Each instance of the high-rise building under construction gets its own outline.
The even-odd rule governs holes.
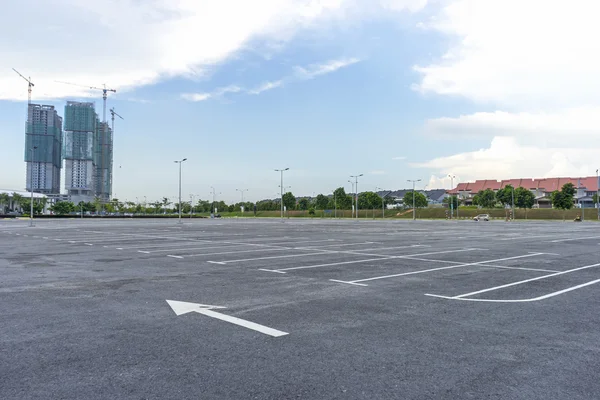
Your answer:
[[[103,202],[109,201],[112,193],[112,176],[113,152],[112,129],[106,124],[99,120],[94,108],[94,103],[68,101],[65,107],[65,149],[66,189],[72,201],[76,204],[81,201],[92,201],[96,198]]]
[[[60,194],[62,159],[62,119],[57,113],[54,107],[49,105],[28,104],[28,116],[26,126],[26,138],[24,159],[27,164],[26,190],[46,194]]]
[[[68,101],[65,107],[64,119],[65,121],[64,125],[65,137],[64,141],[65,175],[65,186],[67,193],[75,204],[81,201],[89,202],[93,200],[95,195],[94,174],[94,139],[96,135],[97,125],[97,116],[94,107],[94,103],[88,102],[80,102]]]
[[[95,195],[102,201],[109,201],[112,193],[112,182],[113,144],[112,131],[108,124],[103,122],[98,121],[94,143],[94,179]]]

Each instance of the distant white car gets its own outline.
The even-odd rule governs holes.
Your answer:
[[[478,221],[482,220],[485,221],[489,221],[489,214],[481,214],[474,217],[474,221]]]

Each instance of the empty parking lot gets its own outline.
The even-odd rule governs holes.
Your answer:
[[[0,220],[0,297],[2,348],[0,398],[241,399],[484,399],[600,399],[600,335],[599,331],[600,225],[593,223],[534,222],[287,220],[183,220],[65,220],[37,220],[35,228],[20,220]]]

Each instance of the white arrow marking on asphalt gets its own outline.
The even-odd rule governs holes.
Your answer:
[[[288,333],[274,329],[249,321],[219,313],[211,309],[223,309],[227,307],[184,302],[170,300],[166,300],[177,316],[188,313],[194,312],[244,327],[270,336],[277,337],[288,335]]]

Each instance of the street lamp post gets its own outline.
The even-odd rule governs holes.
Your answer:
[[[183,159],[178,161],[174,161],[174,162],[179,164],[179,210],[178,223],[182,223],[181,219],[182,215],[181,200],[181,181],[182,163],[184,162],[188,159],[186,158]]]
[[[596,170],[597,178],[597,196],[596,203],[598,218],[599,221],[600,219],[600,180],[599,169]]]
[[[355,207],[356,211],[355,215],[357,220],[358,218],[358,178],[363,176],[365,174],[361,174],[354,176],[350,176],[351,178],[355,178],[355,198],[356,196],[355,202]]]
[[[238,190],[241,194],[241,200],[242,206],[240,207],[244,207],[244,192],[246,192],[250,189],[236,189],[237,192]],[[243,211],[243,208],[242,209]]]
[[[384,197],[383,195],[381,196],[382,202],[382,219],[386,218],[385,217],[385,210]],[[384,189],[382,188],[376,187],[376,190],[381,191],[383,194]]]
[[[413,186],[412,195],[413,193],[413,221],[417,220],[416,219],[416,215],[415,200],[415,186],[416,182],[420,182],[422,180],[420,179],[416,180],[408,180],[408,182],[412,182]]]
[[[280,172],[281,174],[280,194],[281,204],[281,218],[283,222],[284,217],[284,213],[283,194],[284,187],[283,184],[283,172],[289,170],[289,166],[288,168],[282,169],[275,169],[276,172]]]
[[[347,181],[350,183],[351,183],[352,193],[353,195],[351,197],[352,212],[351,217],[354,218],[354,209],[355,211],[354,202],[354,182],[353,182],[350,180]]]
[[[336,196],[336,192],[334,189],[333,193],[334,199],[334,218],[337,218],[337,205]]]
[[[34,167],[35,149],[39,148],[35,146],[34,146],[30,149],[31,153],[31,158],[30,185],[30,190],[31,194],[30,203],[30,226],[32,227],[34,226],[33,219],[33,203],[34,199],[33,194],[34,185],[33,180],[33,171]],[[38,173],[39,175],[39,170]]]
[[[513,222],[515,218],[515,206],[514,197],[515,189],[513,185],[512,190],[512,218]]]
[[[453,201],[453,197],[451,194],[450,199],[450,207],[451,211],[450,215],[450,219],[452,219],[454,214]],[[457,177],[454,175],[450,174],[447,176],[451,178],[451,191],[454,187],[453,184],[453,180]],[[458,207],[458,204],[457,205]]]
[[[194,205],[193,207],[194,201],[193,203],[194,198],[194,194],[190,194],[190,220],[192,217],[193,213],[193,209]]]

